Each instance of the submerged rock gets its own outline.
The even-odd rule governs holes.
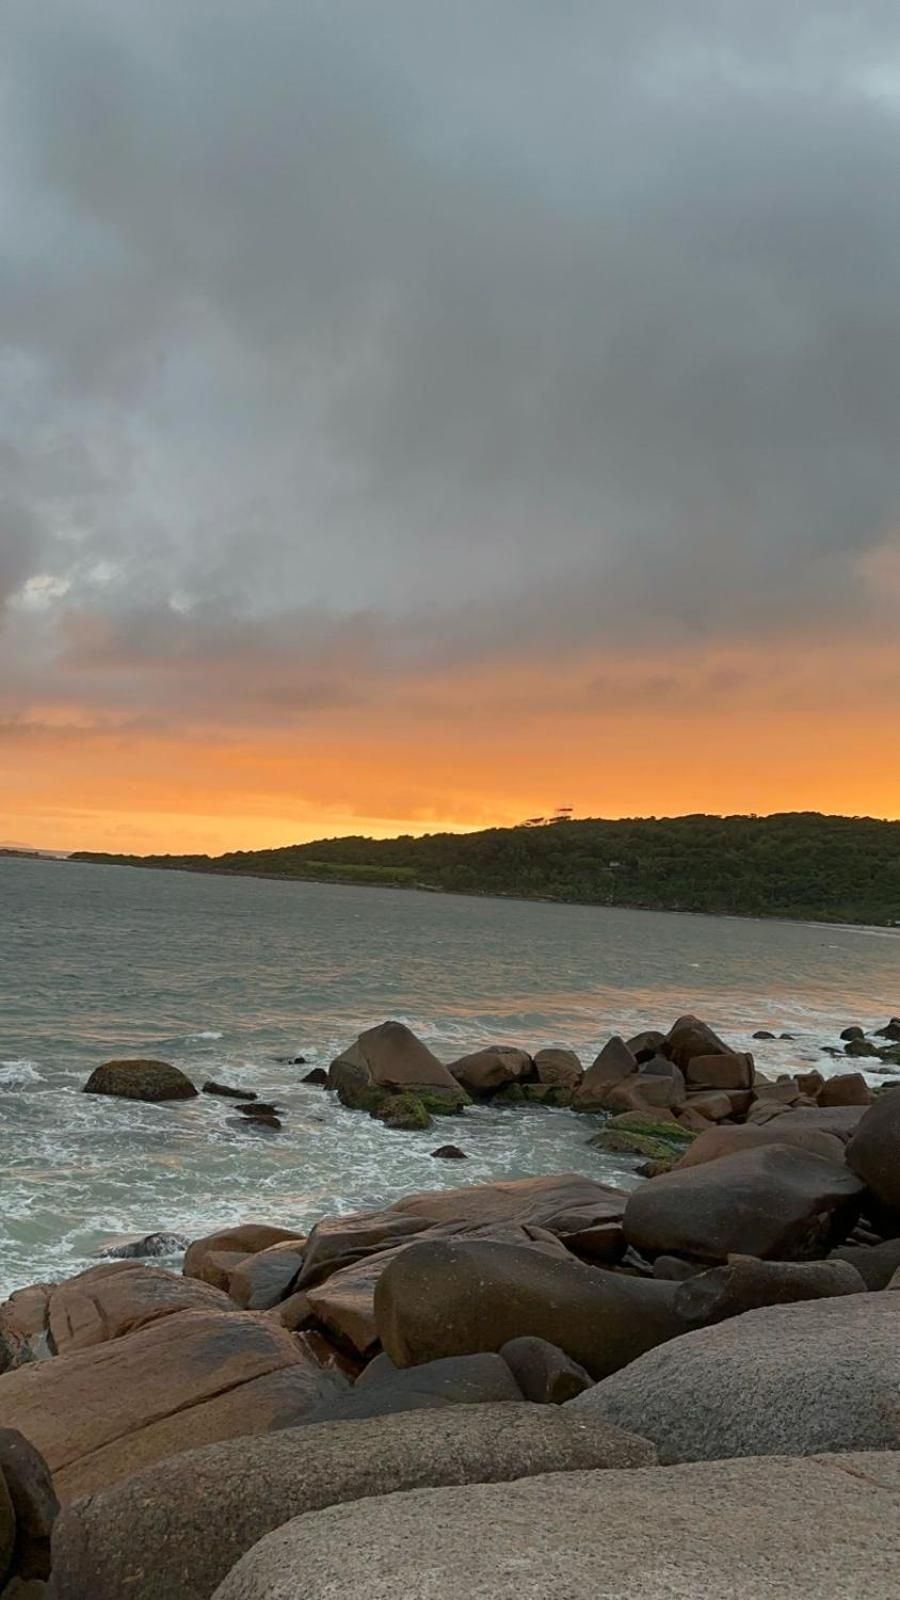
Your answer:
[[[210,1079],[202,1085],[202,1092],[209,1095],[225,1097],[245,1101],[255,1101],[258,1097],[256,1092],[220,1084]]]
[[[198,1094],[196,1087],[180,1069],[166,1062],[150,1059],[123,1059],[109,1061],[95,1068],[84,1087],[84,1092],[152,1102],[193,1098]]]
[[[433,1158],[449,1160],[462,1160],[467,1159],[466,1153],[454,1145],[450,1144],[439,1147],[430,1153]]]

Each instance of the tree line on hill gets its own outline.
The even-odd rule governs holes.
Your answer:
[[[349,836],[266,850],[230,852],[220,856],[194,855],[132,856],[78,851],[71,860],[206,872],[413,888],[676,911],[766,916],[900,926],[900,822],[789,812],[770,816],[696,816],[612,820],[563,818],[465,834],[444,833],[384,840]]]

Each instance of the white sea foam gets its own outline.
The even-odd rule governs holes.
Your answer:
[[[211,1030],[206,1030],[191,1034],[186,1036],[186,1042],[209,1041],[220,1040],[223,1036],[222,1032]]]
[[[42,1075],[34,1062],[23,1058],[0,1060],[0,1084],[11,1086],[24,1085],[43,1081]]]

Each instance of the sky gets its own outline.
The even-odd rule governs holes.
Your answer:
[[[49,848],[220,852],[350,832],[383,835],[510,823],[563,806],[594,816],[812,809],[900,818],[900,8],[888,0],[333,0],[4,0],[0,124],[0,836]]]

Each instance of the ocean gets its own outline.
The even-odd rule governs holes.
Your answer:
[[[0,1292],[77,1272],[117,1235],[162,1230],[197,1235],[248,1217],[303,1229],[324,1214],[380,1205],[416,1190],[572,1169],[628,1188],[638,1181],[631,1160],[602,1155],[586,1146],[594,1121],[561,1109],[480,1107],[423,1133],[393,1132],[301,1081],[312,1066],[326,1064],[365,1027],[392,1016],[406,1022],[446,1061],[489,1042],[572,1046],[587,1064],[609,1034],[667,1025],[682,1011],[696,1010],[768,1072],[836,1066],[823,1051],[849,1022],[878,1026],[900,1011],[900,934],[886,931],[198,875],[0,858]],[[181,1104],[152,1105],[84,1095],[81,1089],[95,1064],[130,1054],[174,1061],[199,1085],[209,1077],[255,1091],[283,1107],[283,1130],[276,1135],[243,1127],[228,1102],[206,1096]],[[466,1164],[434,1161],[429,1152],[449,1138],[467,1152]],[[751,1043],[759,1028],[793,1034],[791,1040]]]

